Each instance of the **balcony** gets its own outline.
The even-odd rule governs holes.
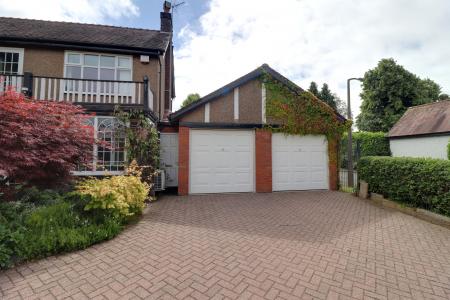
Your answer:
[[[89,80],[85,79],[62,78],[54,77],[34,76],[30,73],[26,73],[22,75],[14,75],[0,74],[0,93],[10,88],[23,93],[27,96],[39,100],[45,100],[66,101],[81,105],[98,104],[142,107],[146,110],[153,110],[153,100],[152,94],[149,88],[149,80],[145,76],[142,81]]]

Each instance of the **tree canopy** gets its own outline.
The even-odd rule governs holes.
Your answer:
[[[345,104],[335,93],[331,92],[327,83],[324,83],[320,91],[318,90],[318,86],[316,82],[312,81],[308,90],[310,92],[318,98],[325,102],[337,112],[342,115],[346,116],[346,106]]]
[[[441,91],[440,85],[429,79],[422,79],[407,70],[402,66],[397,64],[393,58],[388,59],[382,59],[375,68],[366,72],[363,79],[363,87],[361,95],[362,102],[361,111],[356,120],[356,123],[360,131],[370,131],[374,132],[381,131],[386,132],[390,130],[403,114],[408,107],[432,102],[437,100]]]
[[[192,93],[188,95],[186,99],[182,102],[181,107],[182,108],[189,105],[190,104],[200,99],[201,98],[199,94],[197,93]]]
[[[2,147],[0,154],[0,173],[5,173],[14,183],[26,183],[44,187],[55,185],[70,178],[71,172],[78,166],[91,161],[94,142],[93,127],[86,124],[91,115],[87,114],[84,109],[67,102],[42,101],[26,99],[23,95],[12,91],[0,94],[0,143]]]

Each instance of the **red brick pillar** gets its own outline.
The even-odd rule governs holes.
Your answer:
[[[339,140],[337,139],[329,139],[328,141],[328,145],[329,167],[329,186],[330,190],[338,190],[338,153],[339,149],[338,148]]]
[[[257,129],[255,135],[255,159],[256,167],[255,165],[256,175],[256,192],[272,192],[272,132],[268,130],[261,129]]]
[[[188,195],[189,191],[189,127],[179,127],[179,132],[178,136],[179,140],[179,159],[178,180],[178,195]]]

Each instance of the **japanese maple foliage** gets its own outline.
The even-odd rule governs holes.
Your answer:
[[[70,172],[76,169],[78,165],[84,164],[91,160],[94,140],[92,126],[86,125],[87,118],[92,117],[82,108],[69,103],[50,101],[31,100],[26,98],[21,94],[11,90],[0,94],[0,172],[6,173],[14,182],[32,184],[45,187],[54,185],[70,179]]]

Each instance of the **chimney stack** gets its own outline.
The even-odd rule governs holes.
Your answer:
[[[171,32],[173,31],[172,20],[172,16],[170,12],[171,8],[171,2],[167,1],[164,1],[163,8],[163,12],[160,13],[161,23],[161,29],[159,29],[163,32]]]

